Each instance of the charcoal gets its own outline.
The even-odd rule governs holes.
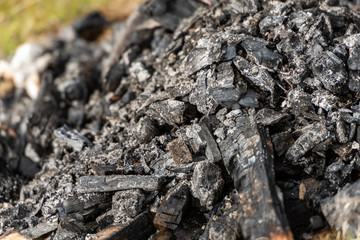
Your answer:
[[[239,206],[233,199],[228,197],[224,199],[222,204],[208,223],[203,234],[200,238],[201,240],[210,239],[214,240],[217,239],[237,239],[241,227],[238,223],[238,219],[240,214],[238,210]]]
[[[137,137],[141,143],[147,143],[151,141],[157,133],[158,132],[155,124],[151,119],[147,117],[144,117],[140,119],[136,126],[135,133]]]
[[[185,139],[179,138],[176,139],[172,141],[173,142],[168,143],[167,148],[171,155],[175,163],[179,164],[188,163],[192,161],[192,157],[191,153],[184,140]]]
[[[114,194],[112,198],[112,207],[114,219],[115,224],[116,223],[120,223],[124,224],[128,222],[134,218],[140,213],[144,203],[145,197],[143,193],[138,189],[133,189],[135,190],[131,190],[119,191]]]
[[[107,240],[116,239],[137,239],[135,240],[145,239],[149,238],[151,234],[155,232],[155,229],[151,221],[151,217],[148,211],[145,211],[137,216],[134,220],[127,225],[128,226],[118,225],[112,226],[101,231],[96,234],[97,239]]]
[[[207,158],[210,162],[217,162],[221,160],[221,154],[215,141],[209,129],[206,125],[206,124],[203,123],[200,125],[201,129],[198,134],[202,141],[206,142],[206,145],[205,154]]]
[[[234,182],[235,188],[238,192],[240,198],[242,217],[240,217],[240,224],[242,229],[242,233],[245,238],[255,239],[259,237],[269,236],[273,234],[290,237],[291,235],[285,215],[277,195],[275,189],[269,190],[274,186],[270,183],[274,181],[274,174],[272,171],[273,158],[271,141],[266,136],[266,131],[260,128],[256,125],[254,110],[252,108],[249,115],[237,114],[233,112],[236,117],[236,122],[234,126],[229,128],[227,137],[219,143],[221,153],[222,153],[224,163],[228,171]],[[262,200],[260,202],[251,201],[255,197]]]
[[[95,174],[102,175],[107,175],[118,174],[122,173],[117,167],[116,165],[110,165],[98,164],[94,164],[90,167],[97,173]]]
[[[359,36],[359,34],[354,34],[345,39],[345,43],[349,49],[349,58],[347,59],[347,63],[350,69],[353,70],[360,70],[360,63],[358,59],[360,55],[360,51],[359,47],[360,47],[358,42]]]
[[[266,16],[261,20],[259,24],[260,32],[263,34],[267,32],[277,26],[281,25],[286,18],[282,16]]]
[[[358,71],[354,71],[350,70],[349,77],[349,81],[348,85],[349,89],[353,91],[358,92],[360,91],[360,83],[359,74],[360,72]]]
[[[246,1],[237,0],[233,0],[229,2],[232,9],[233,8],[237,13],[244,14],[252,14],[256,13],[258,9],[260,4],[258,1],[254,0]]]
[[[244,76],[251,82],[255,85],[257,86],[264,91],[268,91],[272,93],[273,93],[275,84],[275,82],[267,71],[249,62],[245,59],[239,56],[235,57],[233,61],[235,65]]]
[[[70,197],[62,202],[61,206],[63,211],[66,216],[70,215],[74,213],[79,213],[83,215],[84,220],[91,219],[94,215],[98,214],[99,209],[100,210],[105,209],[110,206],[109,205],[108,201],[111,197],[107,194],[103,194],[91,193],[92,194],[88,194],[80,196],[76,196]]]
[[[66,125],[64,125],[64,126],[54,131],[55,136],[61,140],[61,141],[65,142],[67,146],[72,148],[76,151],[81,151],[84,147],[88,146],[88,147],[92,146],[92,144],[87,138],[83,136],[76,130],[71,129]]]
[[[298,164],[302,164],[301,161],[299,163],[300,158],[319,143],[331,137],[331,133],[327,130],[325,122],[318,122],[305,131],[294,143],[287,151],[285,156],[289,160],[291,164],[297,165]]]
[[[259,105],[258,99],[258,95],[253,91],[249,90],[244,96],[240,98],[239,103],[241,106],[246,107],[258,107]]]
[[[264,125],[264,126],[271,125],[275,124],[287,117],[287,114],[281,113],[279,113],[271,109],[264,108],[257,112],[256,119],[257,123]]]
[[[98,12],[90,13],[41,43],[24,43],[9,59],[0,61],[0,236],[63,239],[290,239],[316,238],[316,233],[330,227],[339,231],[338,236],[349,230],[356,239],[358,222],[352,191],[356,192],[360,169],[359,39],[360,19],[358,1],[340,0],[263,1],[255,0],[151,0],[138,6],[125,20],[111,11],[111,22]]]
[[[99,36],[105,29],[108,25],[109,24],[107,20],[103,17],[101,13],[97,12],[93,12],[91,13],[90,13],[84,18],[77,21],[73,24],[73,28],[75,29],[76,33],[80,35],[81,37],[90,41],[95,40],[99,37]]]
[[[200,205],[207,210],[211,210],[213,208],[213,204],[217,201],[221,192],[224,182],[221,176],[221,169],[216,165],[205,160],[206,161],[199,162],[194,169],[191,187],[192,194],[194,198],[199,199]]]
[[[313,231],[324,228],[325,225],[322,219],[319,215],[316,215],[310,218],[310,223],[313,230]]]
[[[340,102],[340,99],[327,91],[322,90],[318,90],[314,92],[313,92],[311,101],[314,105],[324,109],[324,110],[329,111],[337,107],[337,105],[336,104]]]
[[[271,136],[272,140],[273,145],[274,143],[274,148],[278,155],[279,156],[283,155],[288,149],[295,141],[290,131],[284,131],[286,132],[277,133]]]
[[[80,236],[84,236],[85,228],[84,224],[72,218],[66,218],[59,223],[59,226],[55,235],[54,238],[55,239],[59,240],[64,239],[74,238]]]
[[[183,63],[183,67],[185,74],[189,76],[195,73],[203,68],[208,66],[215,62],[219,61],[223,57],[223,53],[221,50],[221,43],[217,42],[215,38],[204,38],[199,40],[198,41],[196,47],[190,51],[186,58],[185,58]]]
[[[160,125],[166,124],[173,125],[180,124],[184,122],[184,113],[186,109],[186,107],[185,103],[177,100],[170,99],[162,101],[156,102],[150,105],[149,110],[147,114],[152,118],[153,118],[158,121]]]
[[[147,191],[151,191],[158,190],[160,186],[161,179],[159,177],[147,176],[142,176],[130,175],[122,176],[111,175],[107,176],[82,176],[79,180],[79,184],[77,185],[75,190],[79,193],[98,192],[105,192],[122,190],[133,189],[143,189]]]
[[[338,161],[331,164],[326,168],[326,172],[325,176],[329,181],[332,184],[336,186],[341,186],[344,182],[345,178],[349,176],[353,169],[353,164],[345,164],[345,163],[341,161]]]
[[[346,71],[344,67],[344,64],[341,59],[336,56],[336,55],[329,51],[325,51],[316,57],[315,56],[311,62],[311,69],[313,73],[322,83],[326,89],[333,93],[339,93],[344,90],[345,85],[347,84],[347,80],[348,76]]]
[[[190,103],[196,105],[198,111],[204,114],[210,113],[214,113],[215,109],[217,105],[216,101],[210,97],[209,93],[209,89],[210,82],[214,81],[214,77],[212,72],[210,71],[200,71],[196,80],[196,86],[194,90],[190,93],[189,100]]]
[[[184,212],[189,200],[189,185],[185,182],[180,182],[179,184],[170,189],[161,202],[160,206],[155,216],[154,220],[154,224],[162,226],[173,230],[177,228],[182,219]]]
[[[46,223],[41,223],[30,229],[28,229],[21,231],[21,234],[26,237],[31,239],[35,239],[45,236],[43,235],[47,235],[57,229],[58,225],[57,223],[50,224]]]
[[[359,236],[358,222],[360,221],[358,212],[359,210],[359,191],[360,187],[359,185],[359,181],[352,184],[349,184],[340,190],[335,196],[324,199],[321,203],[321,208],[326,219],[331,226],[339,231],[341,231],[343,235],[350,234],[353,236]]]
[[[241,46],[246,50],[248,57],[248,58],[253,59],[257,65],[261,65],[273,71],[277,69],[281,61],[281,58],[279,54],[273,52],[267,48],[266,49],[267,42],[261,39],[255,38],[249,38],[247,39],[241,43]]]

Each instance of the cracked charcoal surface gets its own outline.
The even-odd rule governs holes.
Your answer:
[[[252,239],[264,238],[299,239],[308,238],[330,226],[343,234],[348,231],[359,238],[358,196],[360,169],[360,60],[359,6],[353,1],[335,1],[185,0],[151,0],[141,6],[124,22],[110,22],[97,12],[90,13],[43,43],[23,45],[9,61],[13,72],[9,75],[0,70],[0,86],[11,75],[16,87],[0,96],[0,236],[18,234],[31,238],[70,239]]]

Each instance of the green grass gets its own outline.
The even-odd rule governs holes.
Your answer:
[[[7,57],[11,53],[22,43],[30,39],[36,39],[45,34],[54,33],[61,27],[70,23],[79,17],[93,10],[100,9],[105,9],[106,11],[106,6],[112,6],[107,9],[111,11],[118,10],[120,14],[124,14],[123,9],[127,10],[126,14],[129,14],[129,12],[136,3],[144,1],[138,0],[0,0],[0,58]],[[131,5],[132,7],[130,7],[126,5]]]

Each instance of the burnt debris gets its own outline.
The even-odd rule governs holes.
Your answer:
[[[359,236],[360,116],[360,46],[359,7],[352,1],[332,1],[188,0],[184,1],[150,0],[142,5],[124,22],[108,22],[105,16],[95,12],[79,20],[43,44],[26,44],[18,49],[9,63],[0,61],[0,90],[5,82],[12,81],[14,87],[0,93],[0,235],[36,239],[207,239],[307,239],[317,232],[333,228],[345,235]],[[101,35],[108,29],[113,33],[106,36]]]

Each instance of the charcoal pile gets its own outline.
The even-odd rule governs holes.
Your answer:
[[[1,62],[1,86],[13,86],[0,93],[0,236],[22,239],[299,239],[311,239],[316,232],[333,229],[344,236],[360,237],[360,60],[360,10],[355,2],[342,0],[299,0],[277,1],[245,0],[150,0],[141,6],[124,22],[109,22],[100,13],[91,13],[43,43],[28,43],[20,47],[9,62]]]

